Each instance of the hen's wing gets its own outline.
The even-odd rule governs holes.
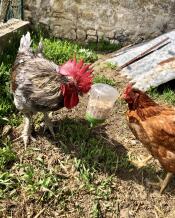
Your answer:
[[[147,131],[150,138],[153,142],[161,146],[163,146],[171,150],[174,150],[175,152],[175,110],[173,109],[164,109],[158,116],[154,116],[146,120],[143,124],[145,130]]]
[[[57,65],[51,62],[46,59],[37,57],[39,58],[33,58],[29,60],[18,65],[14,71],[12,72],[13,84],[15,83],[14,89],[13,91],[14,95],[14,99],[16,107],[20,110],[43,111],[47,111],[56,110],[63,107],[63,97],[60,92],[60,87],[61,83],[63,83],[66,78],[56,72]]]
[[[148,114],[149,116],[147,117],[143,120],[136,111],[129,111],[128,114],[128,119],[130,128],[133,133],[138,140],[146,146],[146,147],[155,158],[158,159],[162,166],[169,172],[175,173],[175,109],[165,108],[167,107],[162,107],[162,108],[161,112],[160,109],[157,114],[155,113],[151,116],[150,117],[150,113],[147,113],[143,112],[143,114]]]
[[[149,143],[145,144],[150,151],[153,156],[158,159],[162,166],[169,172],[175,173],[175,110],[167,109],[165,108],[160,115],[149,118],[143,122],[142,122],[145,133],[146,131],[147,143],[149,140]]]
[[[137,113],[136,111],[132,111],[128,113],[128,119],[129,125],[134,135],[143,143],[148,145],[149,144],[156,144],[165,147],[169,148],[167,149],[175,150],[175,109],[168,108],[162,107],[162,111],[156,115],[154,113],[153,115],[148,117],[143,120],[142,119]]]

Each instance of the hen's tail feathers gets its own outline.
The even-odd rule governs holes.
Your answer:
[[[18,52],[22,53],[26,53],[31,51],[31,48],[30,48],[32,41],[31,42],[31,37],[29,32],[27,32],[27,34],[22,36],[22,37],[20,41],[20,45],[19,50]]]

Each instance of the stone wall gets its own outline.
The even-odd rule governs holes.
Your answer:
[[[35,24],[42,24],[49,32],[49,33],[57,37],[66,38],[83,41],[88,40],[98,41],[99,39],[104,38],[113,42],[127,43],[134,42],[140,42],[141,40],[154,37],[175,28],[175,0],[25,0],[25,9],[24,14],[25,18]]]

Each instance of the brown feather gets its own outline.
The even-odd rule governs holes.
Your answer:
[[[163,167],[165,169],[170,172],[175,173],[175,108],[164,106],[159,105],[151,99],[146,94],[141,92],[142,91],[134,90],[135,94],[140,94],[134,103],[129,102],[129,109],[127,113],[127,116],[130,129],[137,139],[141,141],[155,158],[157,158]]]

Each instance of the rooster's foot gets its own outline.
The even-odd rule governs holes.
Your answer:
[[[143,160],[142,161],[139,157],[138,160],[131,160],[132,164],[138,168],[139,169],[145,167],[149,161],[150,159],[151,161],[152,157],[151,155],[149,156]]]
[[[36,142],[36,139],[31,136],[25,135],[22,134],[22,135],[12,141],[12,143],[19,142],[19,141],[23,141],[25,148],[26,151],[26,148],[30,141]]]
[[[171,180],[173,176],[173,173],[167,173],[167,174],[164,180],[163,180],[158,176],[157,175],[159,182],[153,183],[155,182],[150,182],[148,183],[154,186],[158,186],[160,189],[160,193],[161,195]]]
[[[20,139],[22,139],[24,143],[25,149],[26,151],[26,148],[29,142],[29,138],[30,139],[32,140],[33,138],[31,136],[31,128],[32,118],[32,114],[28,113],[30,114],[24,114],[24,129],[22,135],[13,141],[14,142],[20,141]]]
[[[53,125],[49,116],[47,113],[44,113],[44,120],[45,122],[44,133],[46,129],[46,125],[49,129],[49,130],[55,140],[55,134],[53,129]]]

